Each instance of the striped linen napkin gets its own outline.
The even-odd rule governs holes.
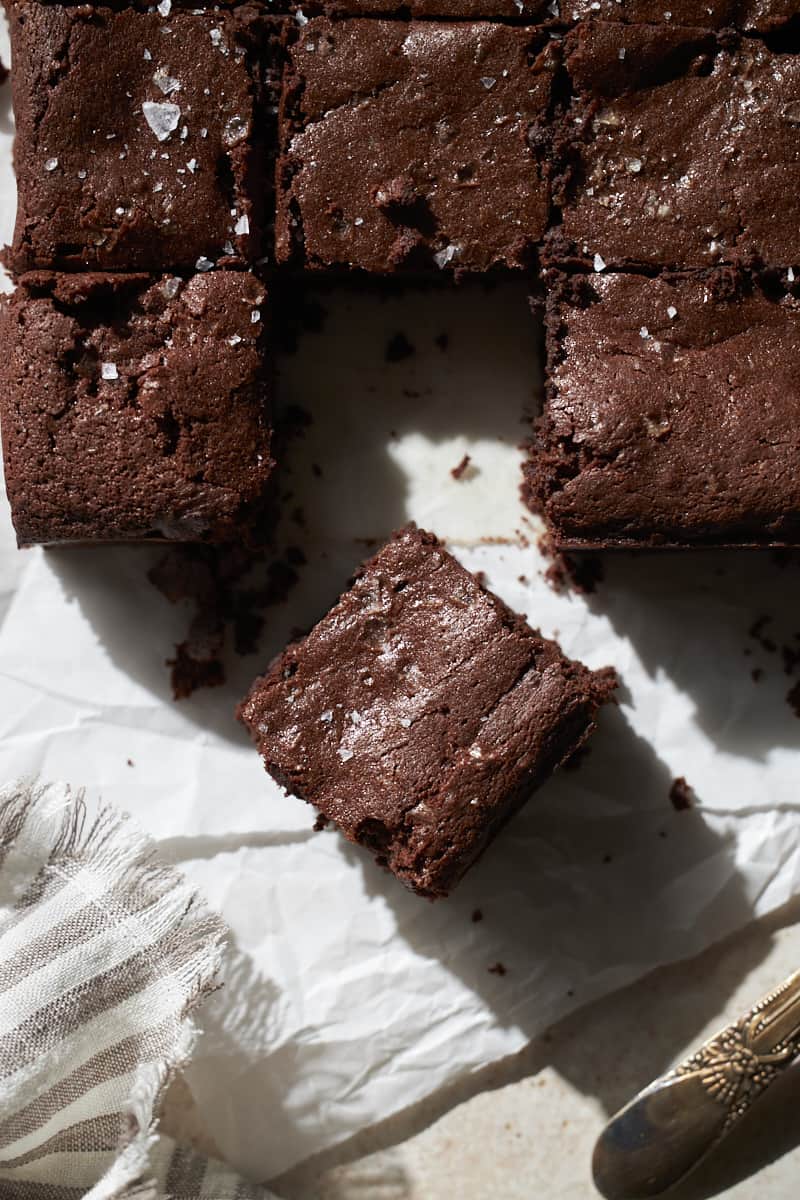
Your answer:
[[[169,1078],[190,1056],[195,1036],[190,1011],[214,986],[224,930],[173,868],[159,863],[151,847],[126,818],[104,809],[90,823],[84,801],[63,786],[0,786],[0,1197],[4,1200],[159,1200],[162,1196],[183,1200],[266,1200],[268,1192],[241,1182],[225,1167],[179,1146],[157,1132],[157,1111]]]

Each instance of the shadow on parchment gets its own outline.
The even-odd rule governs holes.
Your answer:
[[[800,677],[800,559],[795,555],[777,555],[768,551],[667,552],[638,554],[624,553],[602,555],[603,580],[587,601],[592,612],[606,615],[619,635],[630,640],[652,679],[663,673],[694,701],[696,722],[721,752],[762,762],[776,747],[800,748],[800,719],[786,695]],[[697,670],[702,662],[709,663],[709,670]]]

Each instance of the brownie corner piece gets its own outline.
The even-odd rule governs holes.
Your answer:
[[[251,4],[219,10],[174,7],[170,13],[127,6],[53,4],[37,0],[16,0],[8,5],[13,59],[12,86],[16,126],[15,157],[19,205],[12,244],[5,261],[16,274],[35,269],[149,271],[200,269],[224,261],[253,262],[262,255],[269,194],[267,133],[275,98],[270,69],[278,22]]]
[[[260,515],[271,467],[267,377],[264,364],[264,286],[247,271],[215,271],[188,277],[127,274],[33,272],[24,276],[0,308],[0,334],[5,353],[0,368],[0,413],[7,492],[19,544],[140,540],[220,541],[248,535]]]
[[[788,266],[800,262],[800,199],[793,182],[799,168],[800,56],[772,48],[780,44],[753,37],[718,37],[705,29],[588,21],[566,35],[565,66],[574,86],[571,107],[559,127],[559,181],[554,190],[562,222],[557,228],[558,250],[546,256],[551,260],[575,258],[621,270],[698,269],[757,260],[773,266]]]
[[[281,151],[277,175],[276,253],[278,260],[320,269],[357,269],[386,275],[402,268],[481,272],[494,268],[530,266],[547,225],[550,208],[549,122],[556,54],[540,28],[476,21],[346,19],[319,17],[309,20],[293,39],[288,51],[280,124]]]
[[[800,352],[800,306],[793,271],[750,272],[740,269],[721,269],[649,276],[609,272],[551,277],[547,304],[548,392],[525,472],[530,505],[544,516],[556,545],[562,550],[704,546],[797,546],[800,542],[800,481],[798,474],[800,394],[794,365]]]
[[[467,572],[433,535],[409,525],[359,569],[350,589],[304,639],[290,646],[255,683],[239,711],[271,775],[290,792],[308,801],[352,841],[363,845],[410,889],[427,897],[445,897],[529,794],[580,746],[592,730],[597,709],[610,695],[616,682],[608,672],[594,672],[564,657],[556,643],[543,638]]]

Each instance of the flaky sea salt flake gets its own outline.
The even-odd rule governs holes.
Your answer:
[[[177,295],[181,286],[182,280],[178,277],[173,276],[166,279],[162,286],[162,291],[167,299],[174,299]]]
[[[44,166],[45,171],[50,172],[54,171],[58,167],[59,163],[58,158],[54,157],[45,161]]]
[[[497,81],[495,77],[481,77],[480,81],[483,86],[486,90],[491,90],[495,86]]]
[[[204,256],[200,256],[196,261],[195,266],[197,271],[203,272],[211,270],[214,266],[213,261]]]
[[[639,336],[646,341],[650,336],[649,330],[646,326],[642,326],[639,331]]]
[[[196,159],[192,158],[186,164],[187,168],[192,174],[195,173],[198,164]]]
[[[172,6],[172,0],[161,0],[157,5],[157,10],[162,17],[168,17],[170,14]]]
[[[448,265],[456,255],[458,248],[454,243],[449,244],[433,255],[434,261],[441,270]]]
[[[595,253],[593,261],[593,267],[595,272],[602,272],[606,267],[606,262],[599,253]]]
[[[673,320],[677,317],[677,309],[673,306],[668,306],[667,310],[667,314],[670,319]]]
[[[181,83],[177,78],[170,76],[167,69],[163,67],[159,67],[155,72],[152,78],[156,85],[165,96],[181,90]]]
[[[261,314],[259,309],[253,309],[250,316],[251,324],[255,324],[259,322],[261,318]]]
[[[234,233],[239,236],[243,236],[249,234],[250,230],[248,214],[244,213],[239,216],[239,217],[234,226]]]
[[[118,380],[118,370],[116,364],[113,362],[101,362],[101,376],[103,380]]]
[[[181,112],[179,106],[171,102],[157,102],[145,101],[142,105],[142,111],[148,125],[159,141],[165,141],[176,129],[180,120]]]

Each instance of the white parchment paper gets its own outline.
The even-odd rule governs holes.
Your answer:
[[[0,510],[0,779],[32,773],[73,782],[134,814],[224,916],[232,932],[225,986],[204,1009],[202,1040],[188,1076],[192,1090],[225,1158],[256,1178],[265,1178],[518,1048],[555,1018],[662,963],[691,953],[789,898],[800,886],[800,723],[784,698],[792,682],[771,643],[796,645],[800,566],[777,566],[768,555],[612,557],[595,596],[556,595],[542,578],[533,522],[518,499],[520,440],[540,389],[536,334],[521,282],[444,292],[407,292],[384,300],[339,289],[321,296],[327,320],[279,362],[281,404],[301,403],[315,419],[285,463],[286,515],[279,542],[302,546],[309,562],[287,604],[272,610],[259,655],[233,662],[227,685],[175,705],[163,661],[186,628],[186,613],[171,607],[144,579],[158,552],[140,548],[16,552],[5,499]],[[619,708],[604,711],[590,754],[578,770],[561,773],[516,819],[450,900],[432,905],[409,894],[333,831],[312,833],[313,811],[274,787],[232,716],[235,702],[294,627],[308,625],[332,602],[366,549],[357,539],[381,537],[410,517],[435,530],[515,608],[591,666],[616,665],[624,682]],[[7,236],[13,209],[9,118],[0,122],[0,218]],[[675,812],[667,794],[676,775],[686,776],[699,798],[694,811]],[[416,349],[401,362],[386,363],[384,346],[400,330]],[[764,646],[747,633],[760,615],[769,615]],[[449,473],[466,452],[473,468],[458,482]],[[301,505],[304,527],[291,515]]]

